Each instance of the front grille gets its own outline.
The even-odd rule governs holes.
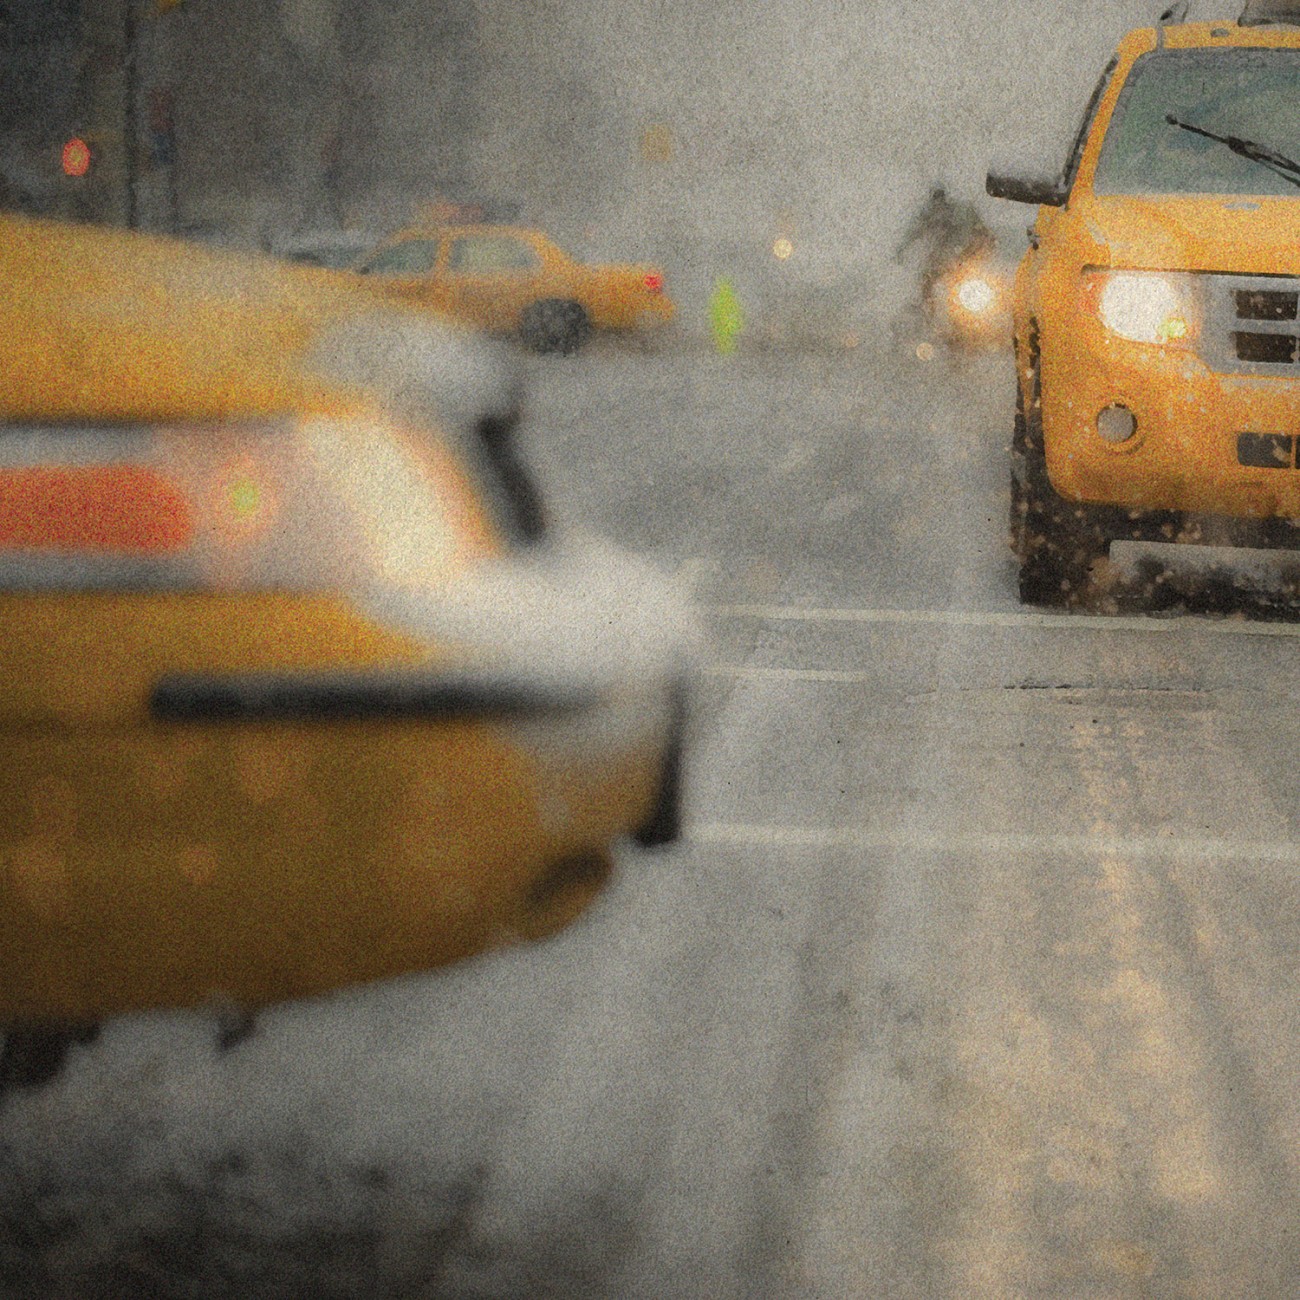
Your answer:
[[[1234,295],[1238,320],[1263,321],[1297,321],[1297,308],[1300,301],[1300,291],[1237,290]]]
[[[1205,274],[1203,282],[1206,288],[1206,318],[1200,346],[1202,358],[1211,368],[1223,372],[1300,377],[1300,331],[1295,323],[1300,319],[1300,276]]]
[[[1296,360],[1297,340],[1295,336],[1282,334],[1234,332],[1235,352],[1238,359],[1245,362],[1275,365],[1288,365]]]

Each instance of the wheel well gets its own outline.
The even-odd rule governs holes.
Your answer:
[[[1023,386],[1025,380],[1039,357],[1039,335],[1036,321],[1031,320],[1023,336],[1017,334],[1014,343],[1014,351],[1017,375]]]

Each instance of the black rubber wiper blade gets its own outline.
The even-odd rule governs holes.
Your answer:
[[[1267,168],[1300,188],[1300,163],[1260,143],[1232,135],[1222,135],[1179,119],[1174,114],[1167,114],[1165,118],[1167,123],[1192,133],[1223,144],[1235,153]]]

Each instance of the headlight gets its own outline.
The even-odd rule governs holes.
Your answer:
[[[1199,299],[1195,278],[1187,275],[1140,271],[1085,271],[1083,281],[1084,301],[1109,331],[1122,338],[1135,342],[1176,346],[1189,344],[1199,333]]]
[[[983,315],[994,307],[998,299],[997,290],[991,282],[982,276],[972,276],[959,281],[955,291],[955,297],[961,308],[973,315]]]

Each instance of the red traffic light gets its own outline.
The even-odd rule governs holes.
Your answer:
[[[62,168],[65,174],[71,177],[80,177],[86,175],[90,167],[92,156],[88,144],[79,137],[73,137],[62,148]]]

